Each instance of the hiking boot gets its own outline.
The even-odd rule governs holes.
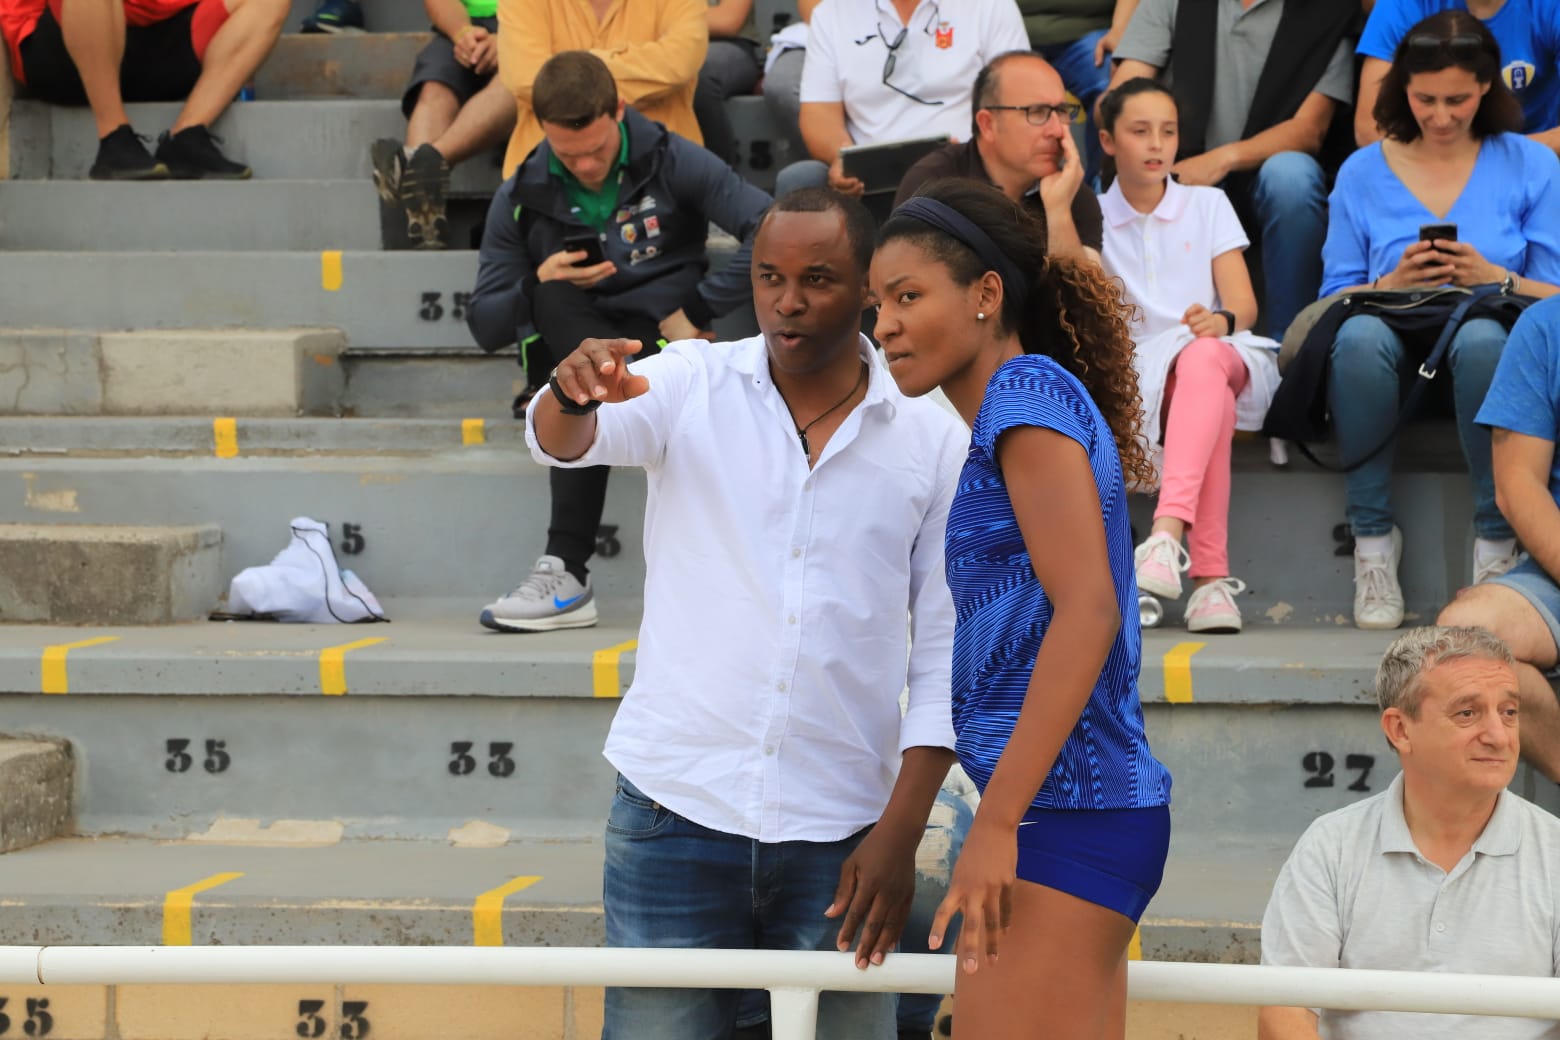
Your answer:
[[[401,180],[400,201],[406,212],[407,234],[415,247],[425,249],[444,249],[448,247],[447,199],[452,171],[441,153],[429,143],[418,147],[406,161]]]
[[[1187,605],[1185,619],[1189,632],[1236,633],[1241,631],[1242,619],[1235,597],[1245,591],[1246,585],[1238,579],[1231,577],[1225,577],[1193,589]]]
[[[147,139],[137,135],[129,124],[123,124],[101,139],[95,160],[89,171],[89,179],[133,181],[167,179],[170,175],[168,166],[154,158],[146,148]]]
[[[408,236],[406,211],[402,203],[402,185],[406,164],[406,156],[400,140],[392,138],[382,138],[374,141],[370,147],[372,177],[379,199],[381,234],[381,248],[388,250],[406,250],[416,247]]]
[[[350,34],[364,32],[365,24],[363,10],[358,0],[322,0],[314,14],[301,22],[300,33]]]
[[[545,555],[538,559],[531,574],[509,595],[490,604],[482,611],[479,619],[482,626],[499,631],[543,631],[594,626],[599,618],[589,580],[582,584],[565,569],[564,561],[555,556]]]
[[[246,180],[252,177],[252,168],[228,159],[217,148],[221,140],[204,125],[193,125],[175,135],[165,132],[160,136],[156,156],[158,160],[166,164],[171,176],[178,179]]]

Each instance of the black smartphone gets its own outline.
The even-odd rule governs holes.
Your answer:
[[[1458,229],[1456,223],[1422,224],[1419,230],[1419,240],[1424,241],[1439,240],[1458,241]]]
[[[570,235],[564,239],[564,250],[571,252],[577,252],[584,251],[587,255],[582,259],[576,262],[574,266],[589,266],[602,263],[604,259],[599,236],[593,233]]]

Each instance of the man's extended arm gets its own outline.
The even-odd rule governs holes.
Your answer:
[[[1548,574],[1560,574],[1560,508],[1548,488],[1556,442],[1496,427],[1492,431],[1492,452],[1497,504],[1524,547]]]
[[[1173,170],[1184,185],[1217,185],[1232,172],[1256,169],[1272,156],[1282,152],[1295,151],[1315,156],[1319,153],[1337,104],[1333,99],[1313,91],[1306,98],[1294,117],[1279,123],[1247,139],[1231,142],[1175,163]]]

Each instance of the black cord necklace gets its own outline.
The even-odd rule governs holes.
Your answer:
[[[867,372],[867,363],[863,362],[860,368],[857,381],[843,398],[818,415],[804,426],[796,425],[794,412],[776,383],[776,388],[791,415],[792,422],[796,427],[796,432],[805,457],[811,462],[811,449],[806,433],[820,421],[850,401],[866,380]]]

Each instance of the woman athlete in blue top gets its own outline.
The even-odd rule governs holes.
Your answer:
[[[940,386],[972,428],[972,443],[946,526],[946,568],[957,613],[953,671],[953,708],[959,760],[984,793],[946,895],[933,922],[930,946],[937,949],[952,915],[963,913],[956,996],[959,1034],[989,1040],[1008,1037],[1121,1038],[1125,1032],[1126,950],[1138,918],[1158,887],[1168,849],[1170,775],[1148,750],[1138,692],[1140,637],[1126,483],[1149,481],[1127,314],[1119,289],[1092,266],[1047,257],[1045,226],[994,189],[971,181],[940,181],[898,208],[882,230],[870,277],[879,306],[876,334],[898,386],[912,396]]]

